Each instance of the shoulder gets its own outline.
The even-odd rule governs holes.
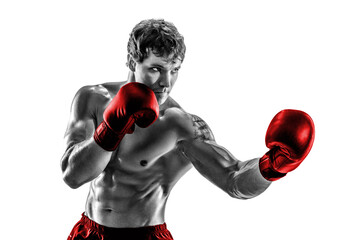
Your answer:
[[[108,83],[93,85],[87,85],[80,88],[75,95],[73,100],[72,105],[73,110],[77,110],[80,114],[83,111],[90,111],[108,104],[119,89],[122,83]]]
[[[71,105],[70,116],[65,134],[66,141],[68,146],[70,146],[75,143],[83,140],[91,136],[95,127],[97,124],[97,110],[102,102],[106,102],[108,97],[105,89],[98,85],[88,85],[80,88],[76,93],[74,97]]]
[[[84,86],[79,89],[75,95],[74,100],[89,101],[96,99],[96,100],[110,98],[110,93],[108,89],[103,84],[99,84],[97,85],[90,85]]]
[[[121,86],[125,84],[127,82],[107,82],[109,83],[105,83],[93,85],[87,85],[80,88],[77,92],[75,96],[75,97],[79,97],[88,99],[97,98],[110,98],[117,93]]]
[[[186,139],[206,141],[215,141],[214,136],[208,124],[200,117],[194,114],[189,113],[179,106],[172,106],[174,107],[166,108],[164,116],[171,118],[174,123],[175,121],[179,131],[179,140],[186,140]]]
[[[208,124],[200,117],[194,114],[190,114],[191,120],[193,127],[193,139],[195,139],[203,141],[215,141],[215,139],[213,134]]]
[[[95,109],[97,105],[101,102],[105,101],[107,98],[107,94],[105,90],[101,87],[97,85],[87,85],[89,86],[84,86],[79,89],[75,95],[72,104],[71,108],[71,112],[76,115],[81,116],[87,115],[90,113],[91,109]]]

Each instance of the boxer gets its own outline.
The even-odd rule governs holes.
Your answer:
[[[166,203],[172,189],[178,180],[193,166],[207,179],[232,197],[240,199],[249,199],[257,196],[266,190],[272,182],[284,177],[287,173],[296,169],[309,153],[314,140],[314,124],[309,115],[302,111],[288,109],[280,111],[270,123],[264,140],[269,150],[262,157],[240,162],[225,148],[216,143],[213,133],[203,119],[187,112],[169,95],[178,77],[179,70],[184,59],[186,50],[183,38],[173,24],[162,20],[149,19],[141,22],[135,26],[129,37],[127,64],[129,71],[127,80],[123,82],[109,83],[82,87],[76,94],[72,103],[69,123],[66,130],[65,139],[67,148],[61,160],[61,166],[64,182],[72,188],[77,188],[89,182],[90,188],[84,212],[67,239],[173,239],[166,226],[164,216]]]

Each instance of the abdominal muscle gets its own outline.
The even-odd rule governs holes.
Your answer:
[[[110,227],[140,227],[160,224],[164,223],[164,214],[165,206],[168,196],[167,186],[163,184],[163,177],[158,173],[162,172],[149,169],[145,171],[137,172],[128,171],[121,169],[115,169],[110,166],[108,166],[103,173],[90,184],[90,189],[86,205],[86,214],[89,218],[102,225]]]

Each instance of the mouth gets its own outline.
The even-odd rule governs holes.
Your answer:
[[[168,93],[166,92],[155,92],[154,91],[155,95],[162,97],[166,95]]]
[[[160,95],[164,95],[168,93],[167,91],[154,91],[154,93]]]
[[[154,92],[157,99],[160,105],[160,102],[164,102],[162,101],[165,100],[167,98],[168,94],[167,92]]]

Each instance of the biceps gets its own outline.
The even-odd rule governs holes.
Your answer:
[[[67,128],[64,138],[66,147],[65,152],[61,159],[61,168],[63,172],[65,171],[68,166],[69,158],[71,154],[72,154],[74,149],[78,144],[91,137],[94,131],[94,126],[91,120],[80,120],[76,121],[70,121]]]
[[[193,164],[201,173],[205,173],[205,175],[210,175],[214,176],[218,175],[224,177],[230,173],[238,170],[238,165],[239,161],[228,151],[224,148],[218,145],[213,141],[204,142],[199,140],[187,141],[186,140],[179,143],[179,149],[183,156],[193,163]]]
[[[225,191],[227,188],[227,183],[229,177],[233,172],[238,170],[238,165],[239,161],[234,158],[226,149],[218,145],[214,142],[205,142],[198,140],[190,141],[181,141],[181,151],[184,156],[188,159],[201,174],[213,183]]]
[[[93,134],[95,129],[96,113],[97,107],[102,100],[102,97],[100,100],[93,87],[85,86],[78,91],[75,96],[72,103],[71,107],[69,120],[65,134],[65,140],[68,147],[72,144],[80,142],[90,138]]]
[[[68,126],[64,137],[67,148],[67,149],[71,147],[71,146],[75,144],[83,141],[90,138],[93,134],[95,129],[93,121],[90,119],[86,119],[84,120],[70,121],[69,125]]]

